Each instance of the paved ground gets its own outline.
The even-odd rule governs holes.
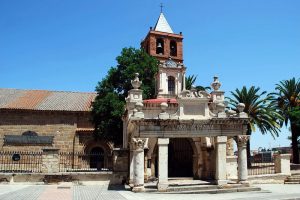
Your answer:
[[[256,185],[261,187],[264,190],[260,192],[226,193],[222,194],[161,194],[139,193],[134,193],[117,188],[108,189],[107,186],[94,185],[88,186],[74,186],[69,189],[63,189],[59,188],[55,185],[0,185],[0,200],[67,200],[71,199],[78,200],[94,200],[98,199],[103,200],[151,200],[155,199],[164,200],[189,200],[196,199],[215,200],[220,199],[225,200],[229,199],[244,200],[248,200],[252,199],[259,200],[273,200],[280,199],[289,200],[295,199],[300,200],[300,185],[291,185],[271,184],[266,185]]]

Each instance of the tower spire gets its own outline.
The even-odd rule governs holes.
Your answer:
[[[161,12],[162,14],[163,11],[163,6],[164,8],[163,3],[160,4]]]

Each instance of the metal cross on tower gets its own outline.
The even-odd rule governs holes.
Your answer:
[[[163,3],[160,4],[161,12],[162,13],[164,5],[163,7]]]

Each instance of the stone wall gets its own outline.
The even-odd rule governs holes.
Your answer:
[[[1,110],[0,113],[0,151],[41,151],[45,147],[51,147],[55,148],[60,149],[60,152],[69,152],[73,151],[73,145],[78,146],[78,140],[76,140],[76,128],[84,128],[93,127],[89,120],[90,116],[90,113],[61,112],[37,111],[10,110],[6,111]],[[40,136],[54,136],[52,145],[27,144],[22,145],[6,144],[4,142],[4,135],[20,135],[27,131],[31,131],[35,132]],[[82,150],[79,148],[75,150]]]

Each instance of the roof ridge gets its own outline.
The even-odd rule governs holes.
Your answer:
[[[67,93],[78,93],[93,94],[97,94],[97,92],[87,92],[73,91],[69,91],[57,90],[53,90],[37,89],[27,89],[11,88],[0,88],[1,91],[1,89],[6,90],[11,90],[26,91],[43,91],[52,92]]]

